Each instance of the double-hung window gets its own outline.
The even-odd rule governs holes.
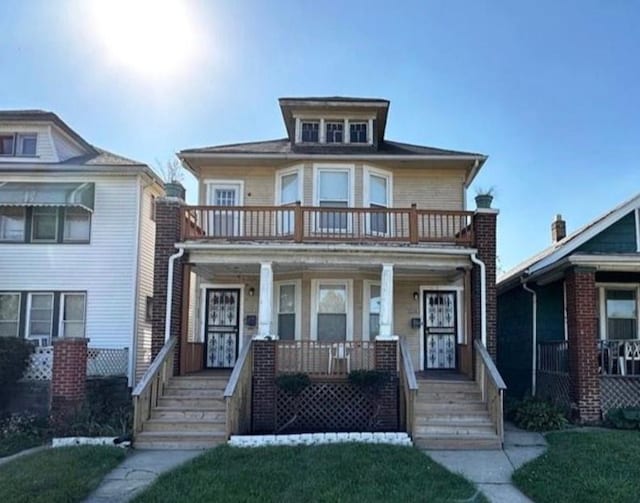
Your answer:
[[[30,293],[28,299],[28,318],[26,338],[33,341],[38,345],[43,346],[47,346],[51,343],[53,324],[53,308],[54,294],[48,293]]]
[[[375,340],[375,337],[379,335],[379,324],[381,301],[381,290],[380,283],[371,281],[365,280],[364,285],[363,334],[370,340]]]
[[[638,338],[638,309],[637,289],[613,289],[605,288],[605,295],[606,335],[606,339],[634,339]]]
[[[303,121],[301,124],[301,141],[304,142],[316,143],[319,142],[319,128],[320,124],[319,121]]]
[[[0,337],[17,337],[19,333],[20,305],[20,299],[21,297],[19,293],[0,293]]]
[[[64,213],[63,242],[84,242],[89,241],[90,229],[90,213],[82,208],[72,207],[66,207]]]
[[[312,287],[314,296],[313,305],[312,335],[315,335],[316,340],[324,342],[339,342],[352,339],[352,313],[351,282],[347,280],[313,280]]]
[[[300,201],[302,197],[301,190],[301,170],[298,168],[292,168],[278,174],[276,191],[277,197],[276,204],[283,206],[292,205]],[[294,232],[295,215],[293,210],[278,210],[276,235],[288,235]]]
[[[25,238],[25,209],[21,207],[16,207],[7,206],[3,207],[0,207],[0,242],[23,242]]]
[[[316,203],[321,208],[349,208],[352,204],[352,170],[349,168],[317,168],[316,177]],[[314,222],[316,230],[323,231],[330,231],[333,233],[345,233],[349,232],[351,225],[349,212],[345,211],[331,211],[321,210],[317,215],[316,221]]]
[[[60,325],[59,336],[64,337],[84,337],[85,333],[86,294],[82,293],[64,293],[61,295],[60,308]]]
[[[230,181],[223,180],[219,181],[206,181],[207,185],[207,194],[208,204],[219,207],[205,214],[206,226],[210,235],[218,237],[224,237],[239,236],[242,234],[243,218],[243,213],[233,208],[242,205],[244,185],[243,181]],[[222,209],[227,206],[229,209]]]
[[[31,242],[56,242],[58,233],[58,209],[54,207],[34,207],[32,210],[32,227]]]
[[[350,143],[368,143],[368,122],[350,122],[349,126],[350,128]]]
[[[325,135],[325,139],[326,143],[343,143],[344,137],[344,122],[326,122],[325,125],[326,134]]]
[[[14,152],[15,136],[12,134],[7,135],[3,133],[0,137],[0,156],[13,156]]]
[[[280,340],[294,340],[299,338],[299,331],[298,327],[299,321],[299,309],[298,305],[299,301],[298,297],[300,287],[298,282],[285,282],[277,284],[277,333]]]
[[[21,156],[29,156],[31,157],[36,155],[37,134],[33,133],[18,133],[16,136],[16,155]]]
[[[364,189],[366,202],[371,209],[383,209],[391,207],[391,174],[371,168],[366,168],[364,174],[365,178]],[[367,222],[367,230],[369,234],[384,235],[389,234],[390,221],[388,212],[384,211],[377,212],[371,212]]]

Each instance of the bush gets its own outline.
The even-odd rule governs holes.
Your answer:
[[[5,390],[17,382],[22,376],[29,363],[30,356],[34,348],[32,344],[24,339],[9,337],[0,337],[0,391]]]
[[[90,403],[85,402],[76,412],[64,421],[57,422],[54,426],[53,432],[57,436],[85,436],[92,437],[96,436],[119,437],[127,438],[131,435],[133,411],[131,406],[127,407],[118,407],[107,411],[97,408]]]
[[[7,456],[28,448],[37,446],[42,444],[48,436],[49,433],[47,419],[28,414],[13,414],[0,417],[0,457]]]
[[[635,430],[640,430],[640,408],[634,407],[627,407],[623,408],[617,408],[609,410],[606,415],[607,424],[616,429]]]
[[[515,408],[513,415],[514,423],[520,428],[531,431],[545,431],[561,429],[567,424],[567,420],[562,411],[557,407],[549,402],[532,397],[529,397],[520,402]]]
[[[282,390],[295,397],[297,397],[305,388],[309,386],[311,382],[309,376],[304,373],[293,373],[289,374],[281,374],[276,379],[276,385]]]
[[[388,372],[377,370],[353,370],[348,375],[348,380],[352,385],[361,389],[366,395],[377,395],[381,390],[384,385],[388,382],[390,377]]]

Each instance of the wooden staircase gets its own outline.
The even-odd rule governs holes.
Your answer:
[[[413,437],[414,443],[421,449],[448,449],[452,450],[469,449],[502,449],[501,441],[490,415],[486,404],[482,399],[482,395],[478,382],[458,380],[417,379],[418,389],[414,404],[415,422]]]
[[[204,449],[213,447],[226,442],[226,406],[224,398],[224,391],[229,378],[229,374],[208,374],[204,374],[176,377],[171,377],[157,401],[157,405],[151,409],[150,417],[142,422],[142,431],[136,434],[134,446],[140,449]]]

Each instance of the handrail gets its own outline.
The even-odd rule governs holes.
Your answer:
[[[475,347],[482,359],[484,364],[489,372],[490,377],[498,389],[503,390],[508,389],[498,370],[494,362],[491,358],[483,344],[477,339],[475,341]]]
[[[231,397],[234,393],[244,366],[252,346],[252,341],[249,341],[242,349],[235,364],[224,392],[224,398]]]
[[[407,432],[412,435],[414,430],[415,414],[414,409],[415,399],[418,392],[418,386],[409,350],[403,337],[399,339],[400,357],[400,376],[402,389],[401,390],[401,417],[404,417],[404,421]]]
[[[132,392],[133,403],[134,407],[133,431],[134,435],[142,430],[144,421],[149,419],[153,408],[157,405],[159,399],[162,395],[169,380],[173,375],[173,370],[175,353],[175,349],[177,342],[177,337],[172,336],[165,344]]]
[[[399,339],[400,344],[400,348],[402,360],[404,363],[404,370],[406,374],[407,382],[409,389],[418,391],[418,386],[409,350],[406,345],[404,338]]]

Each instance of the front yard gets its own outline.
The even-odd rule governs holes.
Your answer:
[[[582,503],[634,503],[640,500],[640,431],[593,431],[591,432],[557,432],[547,435],[549,449],[545,454],[516,471],[513,477],[514,483],[527,495],[537,503],[557,503],[578,501]]]
[[[391,501],[408,502],[414,501],[447,502],[454,501],[481,502],[486,501],[469,482],[447,471],[416,449],[396,446],[357,444],[343,444],[309,447],[271,447],[247,449],[222,446],[210,451],[179,468],[162,476],[153,486],[136,499],[136,503],[153,502],[189,502],[198,501],[235,502],[257,501],[264,502],[387,502]]]
[[[84,446],[51,449],[16,459],[0,467],[0,501],[8,503],[72,503],[82,501],[102,480],[104,476],[125,458],[124,448]]]

